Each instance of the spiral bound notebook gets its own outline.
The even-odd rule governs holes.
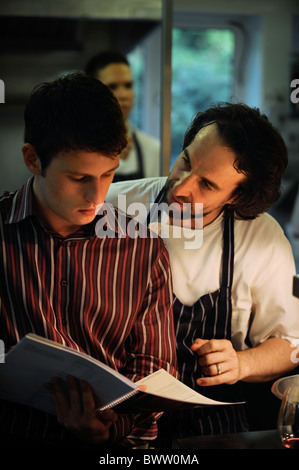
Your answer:
[[[87,381],[92,387],[100,403],[99,410],[113,408],[124,413],[128,413],[144,411],[162,411],[183,408],[220,405],[228,403],[214,401],[196,392],[182,383],[163,369],[159,370],[135,383],[103,363],[81,352],[36,335],[28,334],[13,348],[5,356],[4,363],[0,364],[0,398],[34,407],[51,414],[55,414],[55,408],[49,392],[45,384],[50,382],[53,377],[59,377],[64,381],[69,374],[79,379]]]

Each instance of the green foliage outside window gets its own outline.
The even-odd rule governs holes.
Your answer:
[[[234,78],[235,43],[235,34],[230,29],[210,28],[199,29],[179,28],[173,28],[172,41],[172,92],[171,131],[171,167],[181,151],[182,147],[184,134],[194,115],[199,111],[203,111],[213,103],[221,101],[229,101],[233,100]],[[144,63],[143,50],[141,46],[137,46],[128,56],[132,69],[134,80],[135,102],[130,118],[133,124],[137,127],[142,128],[142,119],[144,79]]]
[[[172,49],[172,105],[171,120],[172,142],[172,164],[181,151],[185,131],[196,113],[205,109],[215,102],[224,101],[231,101],[233,97],[234,71],[235,41],[234,33],[227,29],[204,29],[174,28],[172,38],[173,42]]]

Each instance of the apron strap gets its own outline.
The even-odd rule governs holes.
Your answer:
[[[140,174],[139,178],[144,178],[145,174],[144,173],[144,166],[143,162],[142,153],[141,147],[135,132],[133,132],[132,135],[136,149],[137,155],[138,165],[139,171],[138,169],[139,176]]]
[[[223,288],[227,288],[231,289],[233,280],[234,256],[234,221],[233,212],[228,205],[224,210],[224,220],[223,243],[222,271],[222,278],[221,285]]]
[[[156,214],[158,209],[157,208],[156,204],[159,205],[163,200],[165,192],[165,187],[164,185],[158,194],[154,202],[154,211],[150,210],[147,215],[146,224],[148,227],[152,220],[156,220],[155,217]]]

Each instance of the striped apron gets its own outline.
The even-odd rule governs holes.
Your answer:
[[[196,379],[203,376],[197,354],[189,349],[196,338],[209,339],[231,339],[231,319],[232,313],[231,296],[234,262],[234,218],[229,213],[229,209],[225,209],[223,235],[222,278],[220,288],[214,292],[203,295],[191,306],[183,305],[174,293],[173,310],[177,346],[178,366],[181,381],[193,389],[204,395],[216,400],[229,402],[244,401],[238,384],[201,387],[196,384]],[[178,438],[195,435],[225,434],[248,431],[244,405],[227,405],[180,411],[173,413],[165,413],[159,421],[159,432]],[[164,187],[154,202],[159,204],[164,198]]]

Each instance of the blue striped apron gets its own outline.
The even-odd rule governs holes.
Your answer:
[[[209,339],[231,339],[231,319],[232,313],[231,296],[234,262],[234,218],[229,213],[229,209],[226,207],[224,217],[222,269],[221,287],[214,292],[203,295],[191,306],[183,305],[174,293],[173,308],[177,346],[178,366],[180,374],[180,380],[200,393],[213,399],[227,402],[242,401],[242,396],[238,385],[222,385],[207,387],[201,387],[196,384],[196,379],[203,376],[197,354],[191,351],[190,347],[196,338]],[[170,414],[165,413],[158,428],[164,430],[170,427],[172,437],[181,437],[195,435],[223,434],[248,431],[244,405],[228,405],[181,411]],[[158,204],[164,200],[164,187],[157,197],[155,202]],[[148,222],[150,222],[150,217],[149,213]]]

